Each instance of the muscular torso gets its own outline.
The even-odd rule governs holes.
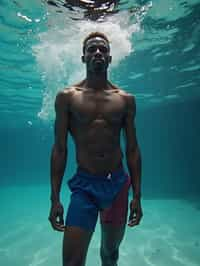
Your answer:
[[[79,85],[71,88],[68,90],[69,96],[68,105],[68,120],[69,118],[68,128],[74,140],[76,151],[76,159],[79,166],[84,169],[96,174],[103,174],[118,169],[122,164],[122,160],[123,156],[120,145],[120,132],[123,126],[126,109],[126,105],[125,92],[111,85],[106,90],[102,89],[98,91],[85,88]]]

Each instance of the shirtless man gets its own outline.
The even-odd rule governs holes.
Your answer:
[[[141,198],[141,156],[136,137],[135,123],[134,123],[136,108],[134,96],[111,84],[107,79],[107,69],[111,61],[109,40],[103,33],[95,32],[87,36],[83,43],[83,53],[82,60],[86,65],[86,79],[75,85],[58,93],[55,102],[56,117],[55,124],[55,142],[52,149],[51,160],[51,208],[49,216],[49,220],[53,228],[58,231],[64,232],[63,245],[63,266],[84,266],[90,241],[96,225],[98,214],[100,214],[101,238],[100,256],[103,266],[116,266],[119,254],[119,247],[124,235],[127,221],[128,205],[128,195],[129,187],[132,186],[133,196],[130,203],[129,226],[132,227],[139,224],[142,217]],[[64,210],[60,200],[59,194],[69,152],[66,144],[68,132],[72,135],[76,148],[77,171],[74,176],[68,180],[68,185],[72,193],[66,216],[65,223],[63,217]],[[125,152],[129,175],[125,173],[122,160],[123,156],[120,145],[120,131],[124,129],[126,148]]]

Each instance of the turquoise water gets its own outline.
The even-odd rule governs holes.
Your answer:
[[[200,1],[171,1],[121,1],[109,14],[105,13],[96,20],[87,17],[84,9],[75,7],[71,10],[63,6],[64,1],[53,1],[58,5],[48,5],[46,1],[12,1],[0,0],[0,156],[0,201],[1,205],[0,248],[0,265],[5,266],[45,266],[61,265],[62,233],[53,231],[47,219],[50,207],[50,187],[49,183],[50,153],[53,142],[54,100],[57,91],[83,78],[85,74],[84,66],[80,62],[82,40],[90,31],[101,30],[110,37],[113,60],[109,73],[110,80],[136,96],[137,108],[136,124],[138,141],[141,149],[143,165],[142,172],[142,203],[144,216],[140,226],[133,228],[127,227],[125,236],[120,248],[119,266],[196,266],[200,264],[200,182],[199,175],[200,153],[200,126],[199,122],[200,108],[199,76],[200,62],[199,34],[200,30]],[[66,182],[73,174],[76,168],[74,144],[69,136],[68,145],[70,151],[62,187],[61,196],[66,212],[70,195]],[[87,260],[87,266],[100,265],[99,249],[100,245],[100,227],[98,223],[90,245]]]

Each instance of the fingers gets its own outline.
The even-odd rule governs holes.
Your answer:
[[[128,226],[132,227],[138,225],[139,225],[141,219],[143,215],[141,214],[143,213],[137,212],[139,213],[133,212],[132,212],[129,217],[129,219]]]
[[[51,225],[55,231],[56,230],[62,232],[64,232],[65,228],[64,221],[62,216],[57,216],[59,217],[59,221],[57,221],[57,217],[55,216],[51,216],[47,219],[50,221]]]
[[[64,224],[64,220],[62,215],[61,217],[58,218],[60,218],[60,222],[59,222],[62,226]]]
[[[56,205],[52,205],[48,219],[50,221],[51,225],[55,231],[56,230],[62,232],[65,230],[63,215],[63,207],[60,203]]]
[[[131,219],[133,220],[129,220],[128,226],[132,227],[138,225],[139,223],[139,219]]]
[[[56,223],[52,224],[53,229],[60,232],[64,232],[65,230],[65,226],[63,225],[57,224],[59,223]]]

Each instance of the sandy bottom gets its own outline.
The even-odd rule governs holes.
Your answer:
[[[144,215],[141,223],[139,226],[131,228],[127,226],[126,233],[120,248],[120,254],[118,266],[180,266],[200,266],[200,198],[168,199],[142,199],[142,203]],[[63,233],[54,231],[49,224],[48,217],[50,205],[49,196],[49,187],[45,186],[19,187],[5,187],[0,189],[1,218],[0,235],[0,265],[5,266],[61,266],[62,262],[61,258]],[[99,253],[100,241],[100,226],[98,222],[90,244],[87,259],[86,266],[101,266]],[[61,196],[62,201],[65,206],[65,213],[69,199],[69,193],[63,189]]]

